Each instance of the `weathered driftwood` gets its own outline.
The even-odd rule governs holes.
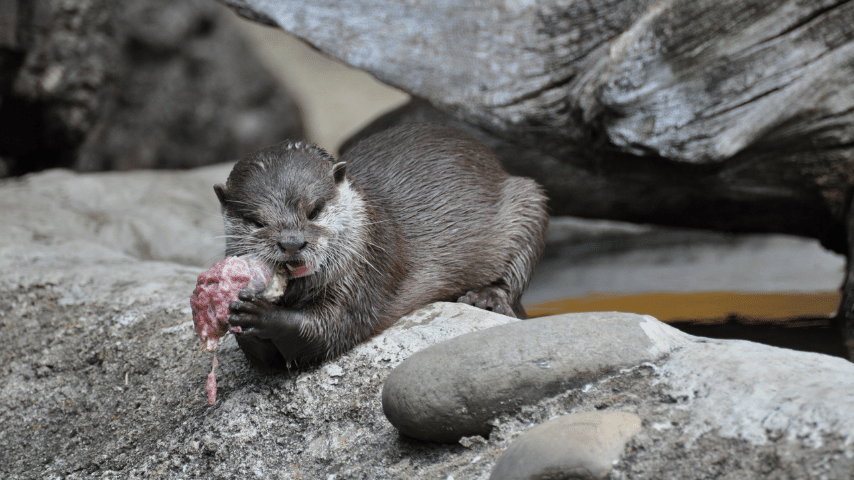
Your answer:
[[[251,150],[290,137],[303,135],[299,108],[250,52],[225,8],[205,0],[112,2],[105,0],[0,0],[0,174],[17,174],[52,166],[65,166],[83,170],[190,167],[235,159]]]
[[[497,149],[512,171],[534,177],[548,188],[554,213],[737,231],[780,232],[817,237],[829,248],[846,252],[846,222],[854,171],[854,2],[835,0],[814,1],[728,0],[557,0],[400,2],[396,0],[223,0],[241,14],[282,28],[331,55],[433,104],[440,112],[415,113],[425,106],[408,106],[380,123],[426,116],[465,123]]]

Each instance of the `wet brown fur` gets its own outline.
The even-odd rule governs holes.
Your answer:
[[[285,361],[307,361],[337,356],[393,324],[400,317],[433,301],[455,301],[472,290],[484,289],[504,298],[517,316],[525,316],[519,301],[542,251],[547,224],[546,199],[540,187],[532,180],[508,175],[488,149],[468,134],[440,125],[403,125],[375,135],[355,145],[342,156],[343,167],[319,148],[302,144],[284,143],[250,154],[235,166],[225,186],[216,186],[226,223],[227,255],[255,254],[275,264],[325,258],[317,273],[289,280],[282,307],[298,316],[300,335],[323,345],[318,350],[302,352],[280,352]],[[357,223],[336,241],[330,218],[336,209],[349,208],[339,189],[348,180],[365,202]],[[247,355],[269,365],[280,360],[265,343],[237,338]],[[275,242],[290,234],[303,236],[308,245],[298,255],[285,255]],[[307,219],[320,204],[324,206],[316,222]]]

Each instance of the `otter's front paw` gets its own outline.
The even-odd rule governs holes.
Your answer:
[[[517,317],[512,307],[509,302],[507,293],[502,288],[495,286],[488,286],[468,291],[465,295],[459,298],[458,302],[463,303],[500,314],[506,315],[512,317]]]
[[[238,294],[239,301],[231,302],[229,306],[231,314],[228,319],[229,326],[241,330],[236,333],[239,345],[246,351],[248,347],[256,357],[268,356],[267,352],[253,351],[261,348],[254,346],[259,342],[252,342],[253,339],[271,341],[288,365],[294,360],[307,359],[317,356],[323,351],[323,344],[316,340],[303,335],[300,328],[301,318],[305,316],[300,311],[276,306],[271,302],[259,295],[247,291],[243,291]]]
[[[229,303],[229,312],[228,323],[234,332],[247,336],[267,339],[271,339],[284,335],[299,333],[298,323],[294,322],[288,322],[287,315],[284,315],[284,309],[276,306],[258,293],[245,290],[238,293],[238,301]]]

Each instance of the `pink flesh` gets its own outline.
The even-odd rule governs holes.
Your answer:
[[[211,372],[207,375],[206,389],[208,397],[208,403],[213,406],[216,402],[217,388],[215,373],[215,368],[219,364],[215,356],[212,361],[212,368]]]
[[[199,276],[196,288],[191,297],[191,304],[195,326],[200,339],[206,346],[207,350],[213,351],[219,338],[225,335],[228,330],[229,303],[236,300],[238,294],[251,280],[249,268],[246,262],[236,257],[227,257]]]
[[[273,276],[270,268],[256,260],[233,257],[227,257],[199,275],[196,287],[190,299],[195,327],[200,339],[208,351],[214,351],[218,340],[229,331],[240,332],[240,327],[229,327],[227,321],[229,314],[229,303],[236,300],[239,292],[252,283],[254,288],[263,290],[263,286]],[[218,363],[214,356],[211,371],[208,375],[206,385],[209,405],[215,404],[217,389],[214,370]]]

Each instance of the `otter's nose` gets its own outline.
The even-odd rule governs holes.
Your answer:
[[[299,253],[307,244],[307,243],[302,236],[286,236],[288,237],[283,237],[278,241],[278,245],[282,251],[283,251],[287,254],[292,255]]]

